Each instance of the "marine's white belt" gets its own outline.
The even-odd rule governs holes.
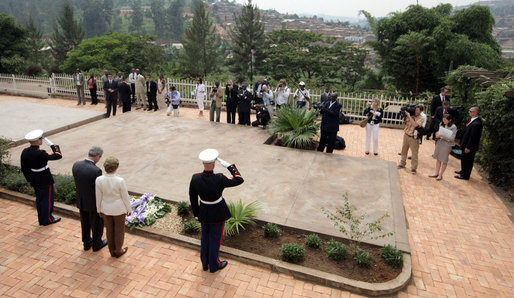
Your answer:
[[[31,171],[36,172],[41,172],[49,168],[47,164],[45,167],[38,169],[31,169]]]
[[[218,203],[222,201],[223,197],[221,196],[220,198],[215,201],[205,201],[200,199],[200,201],[202,204],[213,205]]]

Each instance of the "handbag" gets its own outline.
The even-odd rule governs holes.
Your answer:
[[[365,128],[368,122],[371,117],[371,115],[369,116],[368,117],[364,119],[359,123],[360,127],[364,128],[364,126]]]

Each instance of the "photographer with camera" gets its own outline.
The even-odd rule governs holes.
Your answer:
[[[418,152],[420,144],[418,138],[415,133],[417,127],[422,127],[423,123],[423,118],[421,115],[421,110],[420,106],[416,106],[413,111],[411,107],[410,109],[402,109],[403,115],[403,124],[405,125],[401,155],[401,159],[398,169],[405,168],[406,164],[407,156],[409,148],[410,148],[412,155],[411,168],[411,172],[414,176],[416,174],[418,163]],[[418,137],[422,137],[421,135]]]
[[[333,151],[336,139],[337,133],[339,130],[339,113],[342,106],[337,100],[338,94],[333,92],[331,95],[331,100],[322,104],[319,108],[322,117],[320,135],[321,133],[319,145],[316,151],[323,152],[326,146],[326,153],[332,153]]]
[[[276,102],[277,109],[278,109],[282,106],[288,104],[290,94],[290,90],[287,86],[285,79],[281,79],[275,91],[276,95],[277,95]]]
[[[174,113],[174,117],[179,117],[179,113],[180,95],[179,91],[176,90],[175,86],[171,86],[169,89],[170,91],[166,94],[165,95],[165,99],[168,106],[166,114],[168,116],[170,116],[172,108]]]
[[[229,80],[225,88],[226,102],[227,119],[227,123],[235,124],[235,117],[237,108],[237,104],[238,86],[231,81],[233,80]]]
[[[299,83],[299,89],[295,92],[294,97],[295,101],[296,99],[296,104],[297,108],[301,108],[305,107],[307,101],[308,103],[309,101],[309,105],[311,105],[309,91],[305,89],[305,84],[303,81]]]
[[[239,124],[242,125],[250,125],[250,112],[251,104],[253,97],[251,91],[247,88],[247,84],[243,83],[238,92],[237,99],[238,97],[238,110]]]
[[[214,114],[216,111],[216,122],[220,122],[220,115],[222,103],[223,96],[223,92],[222,88],[218,87],[220,86],[220,82],[216,80],[215,85],[215,86],[211,91],[210,98],[211,96],[210,115],[210,121],[214,121]]]
[[[268,85],[264,84],[262,87],[260,92],[262,100],[264,107],[268,110],[270,118],[271,117],[274,115],[274,110],[273,105],[274,107],[273,93],[270,89],[269,91]]]

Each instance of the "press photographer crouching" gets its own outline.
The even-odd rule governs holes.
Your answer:
[[[401,155],[401,161],[397,168],[405,168],[406,164],[407,156],[409,149],[410,148],[412,154],[411,169],[411,174],[416,174],[418,163],[418,152],[421,138],[423,134],[415,132],[417,128],[422,128],[423,122],[423,118],[421,115],[421,107],[417,106],[413,107],[402,108],[403,125],[405,125]]]
[[[252,122],[252,126],[256,127],[260,125],[264,128],[270,120],[271,118],[269,111],[267,107],[269,106],[269,98],[265,98],[266,95],[265,95],[261,97],[255,97],[254,101],[254,105],[251,106],[251,110],[252,109],[256,111],[256,116],[257,120]]]

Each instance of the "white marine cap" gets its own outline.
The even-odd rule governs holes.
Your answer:
[[[198,158],[204,163],[211,163],[215,162],[218,156],[219,156],[219,152],[215,149],[206,149],[199,153]]]
[[[298,84],[301,86],[305,86],[305,82],[302,81]]]
[[[35,130],[33,130],[28,133],[25,135],[25,139],[30,142],[31,141],[35,141],[41,138],[42,138],[43,134],[43,130],[39,129]]]

